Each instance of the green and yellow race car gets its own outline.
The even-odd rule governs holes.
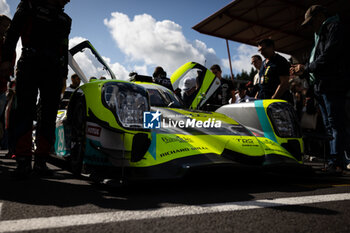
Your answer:
[[[116,80],[113,73],[89,42],[85,41],[71,49],[70,66],[84,81],[88,80],[75,59],[81,51],[89,50],[103,66],[112,79],[88,82],[81,86],[72,94],[67,108],[59,110],[56,125],[56,141],[53,156],[63,158],[69,162],[71,171],[77,174],[94,171],[110,171],[117,177],[124,179],[165,179],[182,177],[193,168],[227,167],[244,166],[260,167],[275,166],[302,166],[303,144],[299,127],[292,108],[287,102],[276,100],[258,100],[254,102],[228,105],[211,112],[202,110],[210,97],[218,87],[220,83],[213,73],[200,64],[189,62],[182,66],[172,75],[171,80],[174,90],[179,90],[188,76],[196,76],[197,84],[195,97],[189,107],[185,108],[179,95],[160,85],[151,82],[151,77],[139,76],[133,82]]]

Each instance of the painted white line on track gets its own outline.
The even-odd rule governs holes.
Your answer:
[[[57,228],[78,226],[85,225],[112,223],[134,220],[157,219],[155,218],[181,216],[225,212],[256,209],[282,206],[287,205],[300,205],[326,202],[350,200],[350,193],[346,193],[342,194],[334,194],[326,195],[306,196],[285,198],[257,200],[253,201],[212,204],[197,206],[188,206],[166,207],[158,209],[153,209],[137,211],[122,211],[99,213],[51,217],[46,217],[27,219],[14,220],[0,221],[0,232],[28,231],[35,230]]]

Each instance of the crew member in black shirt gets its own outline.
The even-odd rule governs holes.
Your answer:
[[[212,111],[216,110],[220,106],[228,104],[231,98],[235,100],[235,93],[232,80],[227,79],[223,78],[222,75],[222,71],[220,66],[216,64],[213,64],[210,69],[214,75],[220,79],[221,85],[209,99],[207,102],[207,106],[206,110]]]
[[[288,91],[289,85],[289,73],[290,65],[288,61],[283,57],[275,52],[274,41],[270,39],[265,39],[258,42],[258,50],[265,58],[261,67],[259,75],[259,91],[256,96],[259,99],[283,99],[292,102],[292,97]]]
[[[34,171],[41,175],[45,175],[50,173],[46,165],[46,159],[54,142],[55,135],[55,122],[63,84],[66,80],[68,69],[68,47],[69,35],[71,27],[71,19],[68,15],[64,13],[64,6],[71,0],[21,0],[18,6],[10,26],[5,34],[2,55],[2,62],[0,66],[0,74],[1,78],[13,70],[13,64],[11,63],[16,47],[18,41],[21,36],[22,44],[22,54],[17,64],[16,86],[17,106],[15,120],[15,153],[17,161],[16,175],[24,178],[31,173],[32,147],[32,136],[33,120],[35,113],[38,91],[40,91],[41,106],[40,119],[37,125],[36,134],[36,145]]]

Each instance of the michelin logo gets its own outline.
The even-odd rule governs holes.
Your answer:
[[[158,111],[154,112],[144,112],[144,114],[143,127],[147,129],[157,129],[161,127],[161,118],[160,120],[161,113]]]

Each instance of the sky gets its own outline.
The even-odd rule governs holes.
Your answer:
[[[125,1],[117,0],[72,0],[65,6],[65,11],[72,19],[72,27],[70,35],[70,47],[84,40],[89,40],[97,50],[104,58],[118,78],[125,80],[129,78],[128,74],[133,71],[146,75],[152,75],[155,66],[162,66],[169,76],[183,64],[190,61],[195,61],[209,68],[212,64],[219,64],[223,70],[223,74],[230,74],[226,43],[224,39],[198,33],[192,27],[230,3],[230,0],[171,0],[129,0]],[[229,44],[234,75],[244,70],[249,72],[251,68],[250,57],[256,53],[258,48],[230,41]],[[20,0],[0,0],[0,14],[5,14],[12,18]],[[19,53],[21,45],[19,43],[17,50]]]

